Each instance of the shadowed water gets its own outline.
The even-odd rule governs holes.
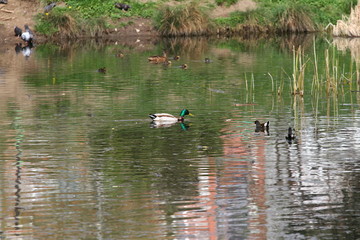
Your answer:
[[[0,51],[0,194],[1,204],[0,238],[9,239],[357,239],[360,234],[360,148],[359,87],[356,79],[340,84],[338,94],[327,94],[324,90],[312,91],[312,74],[306,74],[304,97],[291,94],[292,46],[302,45],[307,56],[314,56],[314,43],[319,62],[324,62],[324,50],[339,51],[325,39],[312,36],[291,36],[283,39],[245,40],[239,39],[169,39],[153,45],[136,41],[129,43],[106,44],[93,42],[62,46],[48,44],[32,47],[30,56],[25,56],[12,48]],[[164,127],[152,124],[148,114],[158,112],[167,112],[177,116],[184,107],[196,116],[186,116],[186,122]],[[180,55],[180,59],[167,66],[149,63],[148,56],[161,55],[164,48],[170,56]],[[349,80],[353,66],[350,53],[339,54],[339,65]],[[256,131],[254,120],[270,121],[269,131]],[[296,138],[290,141],[285,138],[289,127],[294,127]],[[106,73],[98,72],[101,67],[106,67]],[[189,66],[186,70],[179,67],[185,63]]]

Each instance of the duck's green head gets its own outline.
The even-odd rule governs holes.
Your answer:
[[[187,109],[183,109],[180,113],[180,117],[185,117],[183,116],[188,115],[192,116],[192,115]]]

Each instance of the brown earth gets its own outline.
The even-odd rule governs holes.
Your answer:
[[[16,44],[20,40],[14,36],[14,27],[17,26],[23,28],[24,24],[28,24],[32,30],[35,23],[34,16],[38,13],[43,12],[43,6],[38,0],[8,0],[8,4],[0,4],[0,45]],[[138,38],[152,40],[152,41],[159,35],[153,27],[152,23],[150,19],[136,18],[120,18],[117,23],[123,22],[128,23],[131,19],[132,24],[126,26],[120,29],[108,29],[107,33],[104,37],[109,39]],[[219,6],[212,11],[210,15],[213,17],[224,17],[229,16],[230,13],[234,11],[248,11],[256,8],[256,3],[252,0],[240,0],[238,3],[229,7]],[[46,40],[38,35],[36,39],[38,43]],[[144,1],[148,0],[141,0]]]

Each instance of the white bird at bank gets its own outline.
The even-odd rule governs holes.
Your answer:
[[[33,34],[28,25],[23,26],[25,27],[25,31],[21,34],[21,39],[25,41],[26,43],[31,44],[32,44],[33,38],[34,37]]]

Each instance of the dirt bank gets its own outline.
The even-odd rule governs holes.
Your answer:
[[[18,26],[23,28],[24,24],[28,24],[34,30],[35,21],[34,18],[36,14],[43,12],[43,7],[39,1],[35,0],[8,0],[8,4],[0,4],[0,45],[12,45],[18,43],[20,39],[14,37],[14,26]],[[157,31],[154,28],[151,20],[147,19],[132,17],[134,18],[123,18],[116,20],[118,23],[122,22],[126,23],[130,21],[134,23],[120,29],[108,29],[107,33],[103,36],[106,38],[115,40],[139,38],[143,39],[146,41],[154,41],[158,35]],[[224,17],[229,16],[230,13],[236,11],[248,11],[256,8],[256,3],[252,0],[241,0],[236,4],[229,7],[219,6],[210,13],[210,16],[214,17]],[[46,39],[38,35],[37,34],[36,42],[44,42]]]

